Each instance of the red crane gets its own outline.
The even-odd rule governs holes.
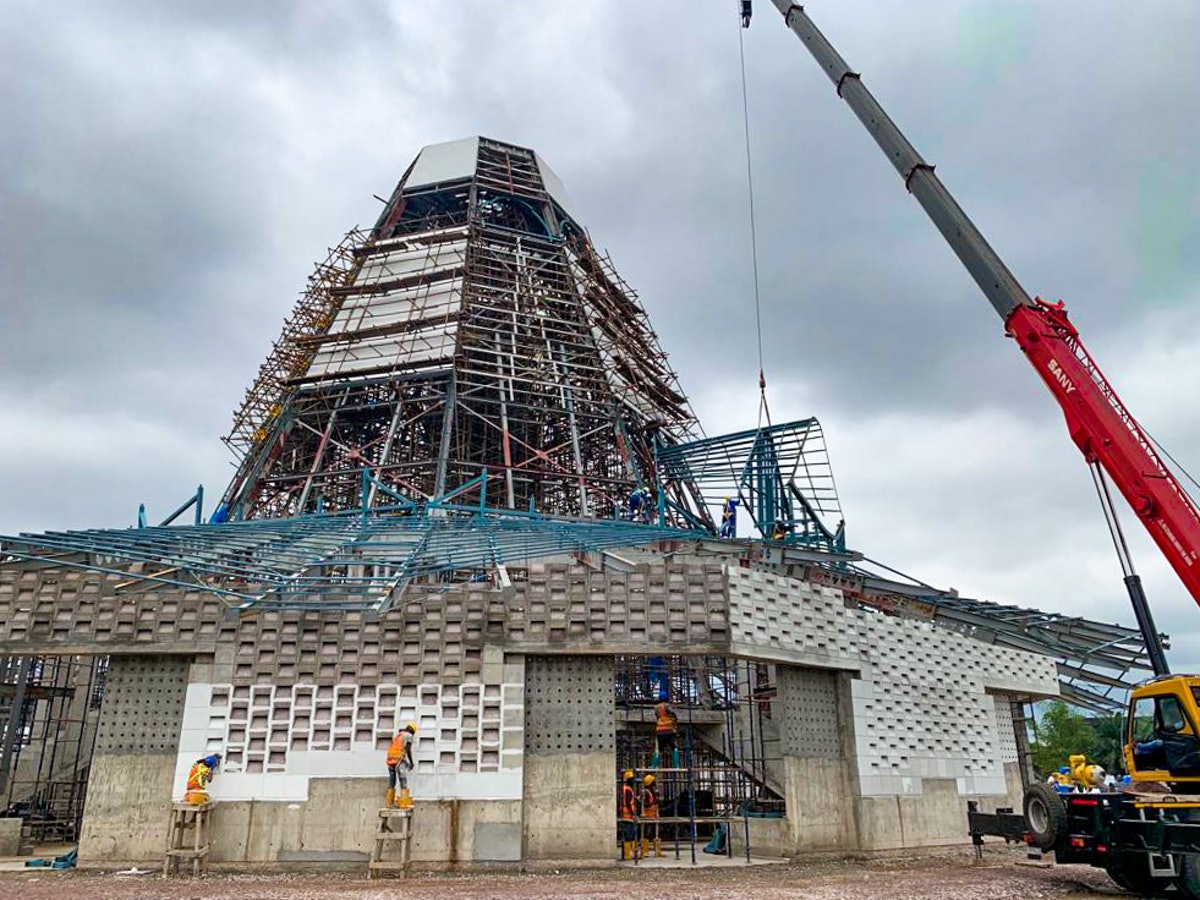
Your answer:
[[[1200,510],[1156,452],[1150,439],[1130,413],[1083,344],[1062,303],[1052,304],[1029,296],[922,157],[899,130],[851,68],[815,26],[800,5],[783,0],[772,0],[790,29],[801,39],[835,86],[837,92],[864,125],[1004,321],[1005,333],[1014,339],[1062,409],[1070,435],[1091,469],[1123,570],[1126,584],[1155,675],[1169,673],[1161,642],[1112,505],[1105,474],[1114,483],[1200,606]]]

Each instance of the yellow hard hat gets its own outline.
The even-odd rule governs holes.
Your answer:
[[[410,722],[406,724],[405,729],[415,734],[418,729],[417,722]]]
[[[634,778],[635,774],[633,770],[629,769],[623,773],[623,780],[630,780]]]
[[[647,774],[643,779],[643,784],[647,787],[652,785],[655,781],[655,777],[651,774]]]

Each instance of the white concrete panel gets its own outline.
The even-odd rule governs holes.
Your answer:
[[[318,687],[314,685],[255,686],[253,693],[239,698],[230,685],[200,685],[196,695],[214,698],[210,708],[196,708],[196,718],[207,726],[183,731],[176,769],[177,796],[182,796],[188,768],[201,754],[220,749],[227,758],[210,792],[215,800],[306,800],[310,778],[318,777],[341,778],[386,778],[385,752],[396,730],[412,718],[421,722],[414,754],[418,770],[410,775],[410,788],[417,799],[521,799],[523,740],[501,755],[498,743],[484,739],[493,726],[489,717],[499,720],[509,713],[520,714],[524,706],[524,684],[487,684],[479,685],[420,685],[418,695],[404,696],[405,688],[395,685]],[[225,732],[216,737],[213,721],[227,722]]]
[[[420,151],[416,163],[405,184],[405,188],[410,188],[473,176],[476,168],[479,138],[475,136],[454,141],[426,146]]]

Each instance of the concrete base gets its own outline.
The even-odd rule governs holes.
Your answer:
[[[79,862],[109,865],[116,860],[161,863],[166,838],[176,759],[173,755],[97,754],[91,768],[79,847]]]
[[[524,770],[524,857],[528,859],[610,859],[616,851],[616,814],[615,753],[600,753],[549,755],[531,754],[526,756]]]
[[[20,855],[21,841],[22,819],[18,818],[0,818],[0,857],[14,857]]]
[[[734,859],[740,859],[745,863],[746,835],[748,825],[749,838],[752,860],[757,857],[772,859],[781,859],[791,856],[795,850],[791,824],[787,818],[763,818],[751,817],[745,820],[735,820],[731,823],[730,840]]]
[[[802,758],[789,756],[784,759],[787,819],[790,824],[789,836],[783,855],[791,855],[796,852],[828,850],[854,850],[860,847],[859,831],[852,798],[856,793],[849,763],[843,759]]]
[[[219,803],[211,863],[238,863],[281,864],[291,867],[349,868],[367,863],[375,837],[379,807],[386,789],[386,779],[313,779],[309,783],[308,802],[237,801]],[[453,864],[515,860],[520,856],[520,801],[457,800],[419,801],[414,802],[411,858],[414,863]]]

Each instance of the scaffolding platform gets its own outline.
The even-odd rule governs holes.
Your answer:
[[[405,875],[410,868],[411,860],[412,809],[382,808],[378,810],[379,822],[368,870],[368,878],[374,878],[385,872],[400,872]],[[384,856],[389,847],[393,846],[392,842],[397,842],[400,859],[384,860]]]
[[[212,814],[216,804],[209,801],[204,803],[172,802],[171,807],[168,837],[163,869],[163,877],[168,877],[190,860],[194,877],[199,875],[204,861],[211,849],[211,836]],[[189,847],[189,834],[191,838]]]

